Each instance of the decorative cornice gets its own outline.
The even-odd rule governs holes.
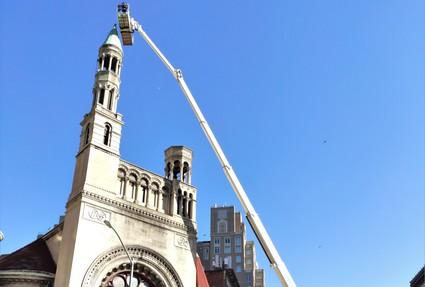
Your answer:
[[[190,220],[182,219],[188,224],[177,222],[171,219],[161,215],[150,212],[144,208],[140,208],[133,205],[127,204],[121,201],[116,200],[88,191],[84,191],[80,194],[84,197],[92,199],[110,206],[112,206],[139,216],[143,216],[150,219],[160,222],[164,224],[172,226],[188,232],[196,234],[197,230],[193,227],[193,222]],[[70,202],[66,205],[69,206]],[[71,200],[73,201],[75,197]]]
[[[44,284],[53,283],[55,276],[55,274],[48,272],[33,270],[0,270],[0,281],[0,285],[4,285],[2,283],[40,283]]]

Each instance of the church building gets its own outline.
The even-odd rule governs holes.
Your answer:
[[[183,146],[171,146],[164,151],[164,175],[159,175],[131,163],[120,157],[121,130],[123,126],[122,115],[117,111],[120,94],[120,79],[123,57],[123,51],[115,25],[99,49],[96,74],[93,89],[93,101],[89,112],[82,118],[80,141],[78,149],[72,187],[66,205],[66,213],[62,221],[53,229],[28,245],[8,255],[0,257],[0,286],[109,287],[125,287],[129,285],[132,266],[134,270],[131,287],[196,287],[200,277],[205,276],[197,267],[200,263],[196,255],[197,226],[196,221],[196,206],[197,190],[192,184],[192,150]]]

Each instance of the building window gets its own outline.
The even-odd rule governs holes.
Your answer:
[[[187,215],[187,192],[184,192],[183,197],[183,216],[186,217]]]
[[[208,260],[209,258],[209,248],[204,248],[203,251],[203,256],[204,260]]]
[[[219,238],[215,238],[214,241],[214,245],[220,245],[220,239]]]
[[[242,262],[241,257],[242,256],[238,255],[235,257],[236,263],[241,263]]]
[[[85,130],[85,137],[84,144],[88,144],[89,140],[90,132],[90,123],[88,123]]]
[[[180,189],[179,188],[176,200],[177,206],[177,214],[180,215],[181,215],[181,211],[182,197],[182,193]]]
[[[215,247],[214,250],[215,254],[221,253],[220,252],[220,247]]]
[[[117,69],[117,58],[113,57],[112,59],[111,70],[116,73]]]
[[[226,245],[230,245],[231,243],[231,238],[229,237],[225,237],[224,240],[224,244]]]
[[[217,224],[217,232],[220,233],[227,233],[227,221],[225,220],[220,220]]]
[[[112,130],[112,126],[108,123],[105,124],[104,135],[104,139],[103,141],[104,145],[110,146],[111,140]]]
[[[180,180],[181,178],[181,174],[180,161],[176,160],[175,162],[174,160],[173,169],[173,179],[175,179]]]
[[[188,216],[191,220],[193,216],[193,195],[191,194],[189,194],[188,209]]]
[[[98,103],[99,101],[99,104],[103,105],[104,103],[105,91],[106,90],[102,88],[101,90],[100,88],[99,98]]]
[[[172,179],[171,176],[171,164],[172,163],[168,162],[166,168],[166,178],[168,179]]]
[[[146,202],[148,186],[148,183],[146,179],[142,179],[141,182],[141,190],[142,194],[141,195],[141,199],[142,203],[145,203]]]
[[[183,167],[183,173],[182,178],[183,182],[188,183],[189,183],[189,164],[186,162],[184,162]]]
[[[247,255],[251,255],[252,254],[252,250],[248,247],[247,249],[246,247],[246,253]]]
[[[252,259],[251,258],[247,258],[246,260],[246,264],[247,264],[251,265],[252,263]]]
[[[108,109],[111,110],[112,110],[113,97],[114,97],[115,90],[113,89],[111,90],[110,90],[108,102]]]
[[[241,244],[241,237],[240,236],[236,236],[235,239],[235,244],[236,246],[240,246]]]
[[[241,253],[242,252],[241,247],[242,246],[236,246],[235,249],[236,254],[237,253]]]
[[[168,188],[164,186],[162,189],[161,196],[160,198],[162,198],[162,210],[166,213],[168,213],[169,209],[169,195]]]
[[[231,253],[231,246],[225,246],[224,249],[224,253],[228,254]]]
[[[158,208],[159,206],[159,186],[156,184],[152,184],[151,191],[152,189],[153,197],[153,207]]]
[[[236,268],[235,272],[236,271],[237,272],[241,272],[242,270],[241,265],[237,265]]]
[[[246,283],[252,283],[252,278],[251,274],[246,274]]]
[[[110,62],[110,58],[112,58],[108,55],[106,55],[104,59],[103,71],[104,70],[108,70],[109,68]]]
[[[123,169],[119,169],[118,172],[118,177],[120,181],[120,189],[119,194],[122,198],[124,196],[125,192],[126,175],[125,171]]]
[[[130,200],[134,200],[136,193],[137,183],[137,179],[135,175],[134,174],[130,174],[129,178],[130,188],[130,193],[131,191],[130,198],[131,196]]]

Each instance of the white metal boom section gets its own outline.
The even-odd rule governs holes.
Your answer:
[[[225,174],[244,209],[246,217],[259,241],[271,265],[276,272],[283,286],[288,287],[296,287],[296,285],[267,232],[258,215],[255,211],[241,184],[227,159],[218,142],[201,111],[185,81],[181,70],[174,68],[146,33],[138,22],[130,17],[128,4],[123,3],[118,6],[118,18],[124,45],[133,45],[133,40],[132,33],[137,30],[147,43],[161,60],[177,81],[197,118],[203,130],[219,160]]]

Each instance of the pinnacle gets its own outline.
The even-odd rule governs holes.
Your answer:
[[[109,33],[103,45],[112,45],[118,47],[121,51],[122,49],[122,47],[121,42],[119,38],[116,24],[114,24],[111,31]]]

